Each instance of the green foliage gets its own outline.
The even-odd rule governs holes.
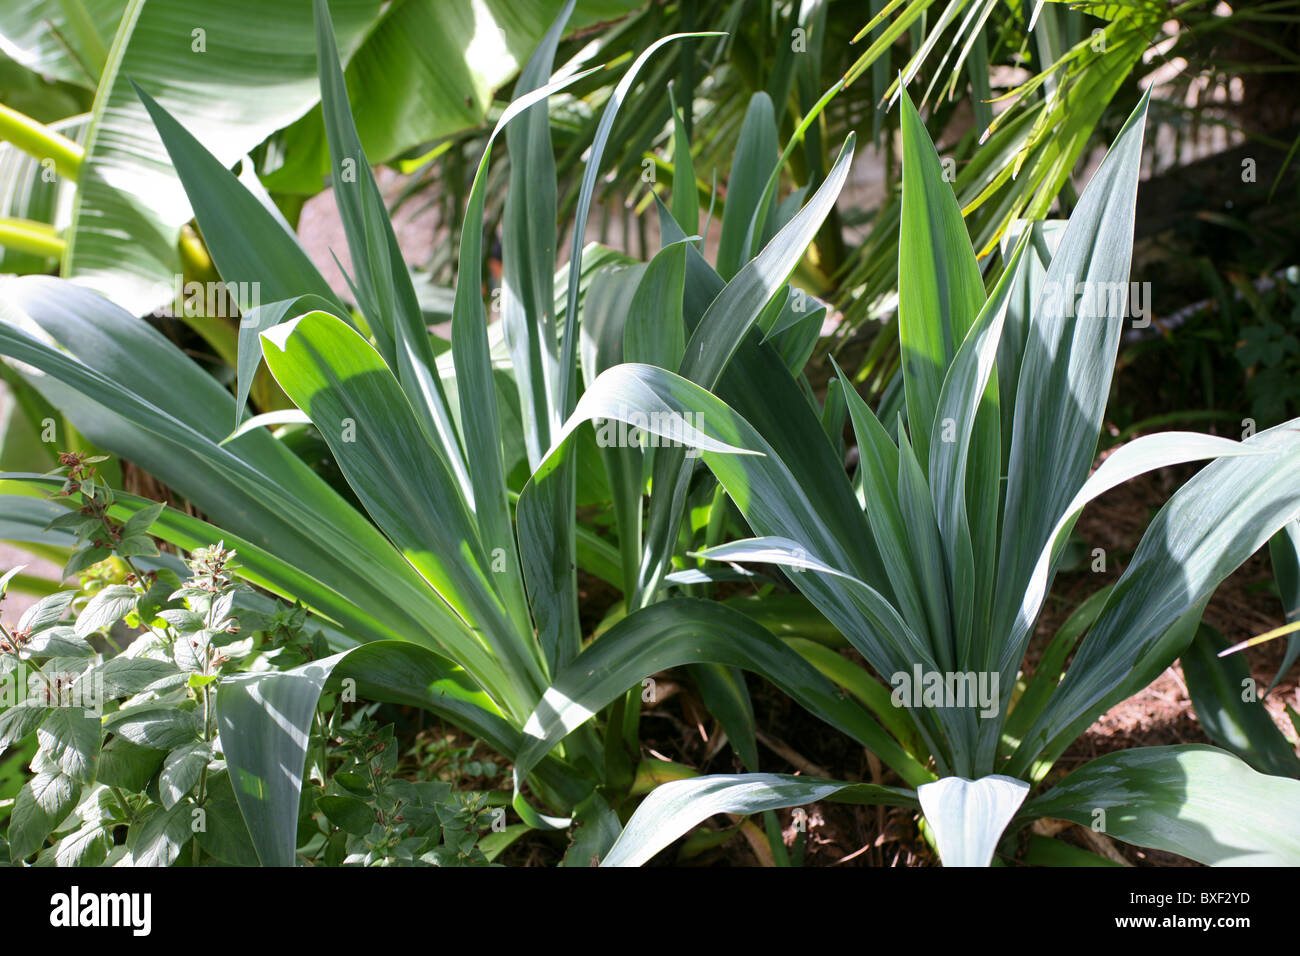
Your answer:
[[[398,776],[399,746],[391,725],[381,726],[362,712],[335,731],[338,741],[331,749],[340,761],[324,787],[309,795],[332,829],[323,841],[318,861],[327,864],[375,866],[416,865],[453,866],[486,865],[487,860],[477,843],[479,831],[491,826],[492,818],[503,818],[504,810],[490,810],[483,796],[454,791],[451,783],[440,781],[412,781]]]
[[[8,826],[9,855],[14,862],[35,856],[36,865],[169,865],[179,861],[247,862],[252,850],[241,819],[212,797],[230,789],[212,712],[215,685],[225,670],[251,665],[258,649],[254,635],[244,637],[231,610],[244,585],[235,580],[234,554],[218,545],[193,551],[179,578],[176,564],[162,559],[148,533],[163,505],[143,509],[121,524],[107,516],[114,495],[95,478],[95,456],[62,454],[62,482],[54,497],[73,505],[49,524],[70,529],[82,543],[65,567],[65,577],[90,569],[89,562],[121,561],[128,570],[115,584],[87,575],[92,585],[88,600],[77,590],[62,591],[36,602],[0,642],[0,671],[14,696],[0,713],[0,749],[10,749],[34,732],[38,746],[30,766],[34,776],[17,794]],[[137,634],[125,647],[106,656],[95,644],[114,649],[122,632]]]
[[[44,694],[0,710],[0,747],[23,753],[30,778],[15,792],[2,852],[13,863],[483,865],[528,828],[567,846],[565,865],[638,864],[716,812],[764,814],[774,862],[791,863],[773,811],[819,799],[915,809],[947,865],[986,865],[1041,814],[1080,819],[1103,806],[1116,818],[1108,832],[1207,862],[1294,862],[1294,841],[1271,841],[1270,830],[1300,811],[1300,784],[1253,770],[1214,748],[1164,748],[1109,755],[1060,780],[1051,773],[1063,750],[1106,708],[1143,687],[1183,652],[1208,728],[1255,768],[1290,773],[1294,755],[1262,734],[1258,710],[1222,706],[1225,678],[1191,636],[1217,583],[1300,515],[1295,421],[1236,441],[1184,432],[1143,435],[1093,469],[1123,324],[1147,103],[1144,97],[1064,224],[1043,222],[1163,14],[1151,5],[1088,8],[1103,24],[1103,44],[1084,39],[1082,14],[1048,7],[1040,15],[1033,64],[1039,69],[997,118],[987,109],[989,57],[1020,62],[1027,11],[978,0],[946,4],[927,30],[927,0],[879,5],[861,36],[871,38],[856,66],[844,47],[829,53],[826,5],[762,4],[758,26],[738,21],[737,4],[718,14],[734,36],[657,29],[685,13],[658,5],[584,47],[552,80],[566,34],[584,16],[570,0],[549,24],[531,6],[511,26],[530,43],[542,38],[484,138],[444,140],[433,151],[452,198],[456,286],[439,306],[449,339],[430,334],[427,287],[411,275],[370,164],[485,116],[490,89],[438,114],[438,124],[416,120],[398,67],[380,84],[361,84],[381,49],[415,62],[406,32],[428,16],[427,4],[313,3],[313,36],[302,5],[284,23],[292,37],[269,74],[287,96],[246,88],[247,74],[223,52],[210,75],[241,132],[210,151],[213,126],[180,80],[173,53],[149,58],[148,37],[183,15],[188,3],[126,4],[116,43],[98,53],[95,28],[76,34],[79,58],[104,62],[86,149],[5,113],[10,130],[56,148],[66,167],[100,172],[77,195],[64,274],[103,279],[120,303],[47,276],[14,281],[0,306],[0,346],[31,417],[56,409],[94,445],[122,457],[165,484],[199,513],[141,499],[94,468],[111,460],[89,450],[61,457],[58,475],[6,474],[10,489],[74,506],[50,516],[46,501],[10,496],[0,519],[28,539],[66,548],[81,586],[42,599],[4,638],[4,673],[38,667]],[[1158,467],[1211,460],[1156,516],[1128,568],[1115,585],[1083,603],[1051,643],[1031,681],[1017,683],[1031,634],[1082,507],[1117,484]],[[233,320],[196,324],[220,359],[216,377],[138,315],[141,282],[177,257],[176,233],[192,211],[210,257],[188,264],[269,294]],[[904,787],[762,773],[753,703],[742,670],[763,678],[880,759]],[[748,773],[676,779],[637,799],[674,767],[644,760],[638,737],[655,674],[680,666]],[[850,173],[857,137],[842,127],[868,83],[873,96],[898,97],[902,185],[881,206],[868,241],[844,250],[838,204]],[[839,374],[820,400],[804,372],[828,313],[813,293],[835,287],[848,331],[896,290],[898,316],[872,346],[865,371],[888,379],[897,355],[894,392],[875,409]],[[255,175],[309,192],[327,171],[350,250],[350,302],[334,294]],[[652,187],[620,198],[659,221],[659,251],[643,263],[586,241],[600,182],[626,182],[630,171],[662,168],[671,183],[671,206]],[[950,106],[922,117],[903,88],[952,40],[922,102],[967,80],[988,143],[959,143],[956,181],[926,126],[938,129]],[[1255,371],[1257,395],[1286,403],[1289,335],[1272,317],[1246,336],[1236,358]],[[119,201],[125,169],[155,167],[184,190],[124,211],[137,242],[114,263],[108,238],[122,225],[93,211]],[[471,735],[498,758],[446,744],[403,754],[403,730],[379,704],[419,708]],[[898,691],[898,675],[967,675],[992,690],[978,707]],[[582,613],[580,572],[621,593],[592,635]],[[237,176],[230,165],[317,100],[300,82],[313,45],[320,104],[259,149]],[[102,715],[58,705],[65,689],[102,686]],[[609,53],[628,63],[615,83],[576,68]],[[888,67],[895,40],[911,32],[912,51],[895,88]],[[707,163],[727,160],[726,192],[701,187]],[[700,100],[725,129],[692,141]],[[505,778],[510,790],[462,792],[466,778]],[[137,150],[112,124],[152,121]],[[500,288],[484,256],[500,225]],[[695,74],[701,60],[731,58],[709,83]],[[716,259],[698,235],[719,215]],[[38,257],[59,239],[26,228]],[[845,434],[855,437],[858,465],[845,471]],[[235,3],[212,29],[253,14]],[[717,599],[745,581],[748,604]],[[568,266],[555,272],[557,247],[568,242]],[[505,138],[508,179],[492,150]]]
[[[1027,231],[986,299],[979,284],[967,292],[968,256],[934,253],[970,243],[922,126],[904,122],[905,179],[900,243],[916,288],[899,303],[907,418],[890,431],[846,388],[860,452],[861,510],[846,530],[858,541],[874,538],[882,567],[873,568],[859,544],[854,551],[830,516],[834,501],[791,481],[779,456],[744,419],[734,418],[722,434],[735,444],[764,450],[764,458],[702,454],[759,537],[704,550],[713,561],[774,563],[795,572],[790,578],[896,689],[893,705],[905,707],[942,779],[917,786],[918,797],[941,854],[949,865],[987,865],[1007,824],[1015,828],[1056,807],[1103,806],[1117,774],[1124,774],[1122,824],[1105,828],[1119,839],[1171,849],[1207,863],[1294,861],[1295,849],[1272,836],[1300,806],[1300,788],[1291,780],[1267,777],[1268,802],[1251,801],[1253,772],[1226,752],[1178,748],[1128,751],[1083,767],[1060,786],[1020,807],[1071,741],[1111,705],[1145,686],[1187,646],[1208,596],[1222,579],[1298,514],[1296,422],[1235,442],[1183,432],[1146,436],[1120,448],[1090,475],[1119,339],[1123,303],[1098,299],[1098,290],[1126,284],[1145,101],[1132,116],[1086,190],[1029,302],[1020,372],[1014,391],[1001,396],[993,369],[1017,282],[1030,281]],[[1066,669],[1062,652],[1051,659],[1061,678],[1011,702],[1016,675],[1070,528],[1085,503],[1120,482],[1155,467],[1204,458],[1215,459],[1161,510],[1120,580],[1089,613],[1091,624]],[[639,808],[612,853],[616,860],[642,860],[677,834],[672,818],[685,812],[675,799]],[[914,673],[996,679],[989,708],[977,709],[972,700],[899,694],[900,680]],[[700,801],[747,793],[745,779],[702,778]],[[1172,830],[1159,821],[1176,803],[1196,824]],[[811,790],[762,807],[801,804],[815,798]],[[1011,403],[1014,414],[1001,416],[998,403]],[[1008,447],[1005,489],[1000,464]]]

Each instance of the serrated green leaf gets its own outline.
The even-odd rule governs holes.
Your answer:
[[[115,736],[104,745],[100,755],[96,777],[97,782],[129,792],[142,792],[159,768],[165,755],[165,751],[141,746],[119,736]]]
[[[165,504],[161,502],[156,502],[132,514],[123,525],[121,532],[123,538],[128,538],[135,535],[147,534],[165,509]]]
[[[43,721],[50,710],[33,701],[25,700],[0,712],[0,753],[2,753],[34,731]]]
[[[134,609],[140,597],[140,593],[131,585],[109,585],[96,593],[78,616],[74,629],[77,636],[83,638],[115,623]]]
[[[80,707],[59,706],[53,708],[37,730],[37,737],[40,748],[53,760],[64,774],[76,781],[87,783],[93,780],[102,742],[100,722],[96,716],[90,716]]]
[[[194,825],[195,808],[190,801],[182,801],[167,809],[151,806],[130,829],[127,845],[133,866],[170,866],[177,860],[182,850],[195,834]]]
[[[201,774],[213,756],[211,747],[206,741],[196,741],[174,749],[164,759],[159,780],[159,792],[163,808],[170,809],[188,795],[198,781]]]
[[[63,616],[78,592],[74,590],[58,592],[42,599],[26,610],[20,619],[16,629],[35,633],[55,625]]]
[[[102,680],[103,695],[109,699],[131,696],[148,690],[159,692],[181,685],[186,677],[172,662],[152,658],[116,656],[96,668],[91,679]]]
[[[138,745],[159,750],[170,750],[192,742],[198,738],[201,729],[198,715],[192,711],[177,709],[174,704],[146,704],[109,715],[103,720],[104,728]]]
[[[47,837],[75,807],[80,797],[81,785],[66,775],[58,772],[40,771],[19,791],[10,815],[8,838],[11,860],[18,861],[28,857],[39,849]]]

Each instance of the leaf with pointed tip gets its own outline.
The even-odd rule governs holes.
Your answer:
[[[98,290],[137,315],[168,301],[175,275],[182,271],[177,247],[180,228],[194,213],[145,108],[130,85],[136,82],[216,153],[216,162],[227,168],[276,131],[294,120],[317,100],[310,9],[305,3],[268,5],[260,0],[229,0],[216,6],[204,0],[169,0],[165,3],[132,0],[126,6],[97,85],[84,158],[80,168],[61,274]],[[381,7],[379,0],[335,0],[334,11],[348,50],[361,40]],[[294,295],[313,290],[299,285]]]
[[[68,777],[85,784],[93,780],[95,768],[101,749],[102,739],[99,719],[79,706],[55,706],[37,730],[37,737],[40,748]]]
[[[168,808],[150,807],[134,822],[129,831],[127,845],[132,866],[171,866],[195,834],[193,827],[193,816],[194,806],[188,801],[181,801]]]
[[[290,424],[312,424],[310,417],[305,413],[296,408],[271,411],[252,416],[244,421],[228,436],[219,443],[224,445],[241,437],[254,430]]]
[[[237,304],[245,313],[260,304],[267,309],[282,301],[292,302],[307,294],[318,298],[327,309],[347,319],[347,310],[300,245],[296,235],[277,220],[233,173],[163,106],[132,80],[134,90],[147,112],[179,178],[217,270],[238,296],[243,282],[247,292]]]
[[[680,371],[683,376],[711,388],[716,382],[746,335],[758,320],[768,302],[785,284],[829,214],[846,180],[853,156],[854,136],[850,134],[831,170],[807,204],[763,249],[755,258],[744,264],[713,301],[690,336]]]
[[[474,514],[485,553],[503,557],[503,566],[493,571],[493,583],[519,634],[530,634],[533,626],[526,595],[522,566],[508,503],[501,441],[502,431],[483,300],[476,278],[481,272],[484,202],[493,143],[504,129],[509,137],[513,120],[536,115],[530,112],[538,107],[545,123],[544,101],[553,92],[585,75],[579,75],[542,85],[519,96],[504,111],[490,135],[471,186],[460,243],[458,273],[462,278],[455,291],[452,324],[452,354]],[[549,429],[539,432],[539,421],[532,419],[526,396],[521,392],[525,448],[530,450]],[[517,388],[524,390],[530,380],[520,367],[518,351],[513,348]],[[554,43],[568,13],[568,6],[548,35]],[[517,331],[504,320],[501,327],[509,345]],[[566,541],[559,538],[552,547],[564,549]],[[541,409],[549,416],[552,412],[545,406]]]
[[[668,90],[673,116],[673,172],[671,202],[672,213],[681,229],[688,235],[694,234],[699,227],[699,196],[689,138],[681,111],[676,102],[673,83],[669,82]]]
[[[516,515],[524,574],[540,640],[552,671],[578,654],[582,643],[577,606],[576,548],[573,516],[576,503],[576,459],[563,452],[551,459],[550,468],[540,464],[521,495]],[[664,44],[705,34],[673,34],[655,41],[639,54],[611,93],[602,112],[587,158],[579,190],[572,231],[558,384],[555,411],[561,419],[574,407],[578,392],[579,300],[585,234],[594,190],[605,148],[618,112],[645,64]],[[552,435],[552,448],[560,441]]]
[[[336,171],[333,193],[339,208],[355,274],[353,288],[381,356],[397,378],[415,415],[430,439],[430,445],[464,487],[468,482],[465,458],[437,369],[436,359],[416,293],[396,239],[384,200],[375,182],[353,120],[331,20],[331,12],[325,0],[314,0],[315,37],[322,112],[332,164]]]
[[[37,851],[51,832],[62,822],[75,807],[80,797],[82,785],[56,768],[44,764],[18,792],[11,810],[7,832],[10,858],[17,863]]]
[[[995,288],[983,306],[949,366],[939,394],[930,438],[929,481],[940,535],[943,542],[952,598],[956,662],[986,671],[998,652],[988,634],[989,616],[995,577],[1001,450],[997,382],[992,374],[1013,285],[1020,273],[1025,244],[1018,244]]]
[[[1293,478],[1300,461],[1300,419],[1254,435],[1206,467],[1179,489],[1154,519],[1106,605],[1076,653],[1066,676],[1008,765],[1008,773],[1023,773],[1036,755],[1082,720],[1089,719],[1108,692],[1122,684],[1142,655],[1183,616],[1209,597],[1215,587],[1285,524],[1300,514],[1300,493]],[[1183,439],[1184,444],[1204,449],[1227,440],[1201,436]],[[1088,482],[1093,483],[1121,453],[1115,453]],[[1166,434],[1147,437],[1150,442],[1171,442]],[[1139,439],[1120,452],[1139,444]]]
[[[1015,395],[1032,315],[1045,280],[1048,266],[1059,245],[1067,223],[1061,220],[1027,222],[1017,219],[1003,236],[1002,257],[1006,262],[1024,235],[1028,234],[1028,245],[1024,253],[1019,273],[1015,278],[998,347],[996,363],[1002,440],[1002,471],[1005,472],[1010,453],[1015,411]]]
[[[910,433],[920,461],[930,460],[930,429],[935,422],[942,383],[952,361],[985,302],[983,283],[957,199],[921,119],[904,91],[902,98],[903,179],[901,225],[899,240],[899,333]]]
[[[171,751],[164,760],[159,782],[160,799],[165,809],[170,809],[183,799],[197,783],[202,772],[212,757],[211,745],[204,741],[197,741],[182,746]]]
[[[759,207],[769,177],[778,160],[779,152],[775,114],[771,98],[765,92],[757,92],[751,97],[740,131],[728,180],[716,261],[717,272],[726,280],[732,279],[749,258],[747,240],[752,234],[752,223],[760,216],[765,217],[768,210]]]
[[[221,528],[278,559],[278,577],[285,582],[286,568],[298,569],[299,582],[316,580],[315,593],[336,592],[335,607],[350,607],[360,635],[373,632],[375,620],[394,633],[435,646],[434,634],[463,629],[461,622],[376,527],[286,447],[261,429],[223,447],[218,442],[228,434],[236,415],[230,393],[148,323],[72,283],[41,275],[9,281],[0,303],[0,353],[42,372],[30,379],[92,441],[138,464],[196,505]],[[21,329],[29,319],[51,336],[62,349],[42,343]],[[48,479],[23,475],[24,481],[56,489]],[[297,583],[279,593],[300,594]]]
[[[1010,635],[1004,650],[1019,659],[1021,640],[1030,626],[1023,612],[1026,592],[1037,590],[1038,565],[1044,545],[1051,546],[1053,530],[1070,500],[1086,481],[1092,466],[1120,337],[1124,303],[1098,292],[1127,287],[1147,99],[1145,95],[1126,123],[1080,198],[1049,267],[1030,323],[1014,400],[1015,406],[993,620],[993,633]],[[1080,286],[1090,294],[1091,314],[1079,315],[1075,296]]]
[[[139,592],[129,585],[109,585],[96,593],[78,616],[74,630],[79,637],[84,637],[105,627],[110,626],[130,612],[135,606],[140,597]]]
[[[859,452],[858,476],[862,484],[864,499],[870,505],[864,508],[900,613],[913,632],[933,646],[934,640],[927,615],[922,583],[910,532],[902,514],[898,490],[899,448],[850,382],[836,366],[845,397]]]
[[[505,132],[512,162],[502,221],[501,323],[513,365],[530,467],[536,467],[564,413],[559,408],[559,343],[555,316],[554,273],[556,254],[557,185],[547,102],[541,101],[528,108]],[[521,71],[512,94],[516,99],[545,86],[552,71],[557,46],[575,5],[567,0]],[[482,243],[482,196],[479,208],[465,218],[468,235],[462,235],[461,257],[466,255],[466,243],[473,242],[471,264],[477,260]],[[462,264],[460,276],[479,276],[479,271],[467,272]]]

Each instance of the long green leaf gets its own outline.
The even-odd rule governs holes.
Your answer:
[[[493,692],[511,711],[528,710],[544,679],[533,647],[515,631],[491,581],[490,562],[479,541],[474,519],[443,459],[436,454],[398,384],[378,353],[352,328],[326,312],[311,312],[262,334],[265,361],[283,389],[310,417],[329,445],[345,476],[375,520],[411,563],[477,633],[472,641],[448,634],[454,658],[478,676],[488,647],[510,677],[510,687],[493,686]]]
[[[264,429],[222,446],[236,413],[230,394],[156,330],[86,289],[49,277],[27,277],[10,283],[0,304],[0,353],[36,370],[30,380],[98,446],[127,457],[199,507],[213,522],[311,575],[411,639],[438,644],[434,634],[466,630],[462,622],[372,524]],[[47,346],[19,329],[34,323],[72,354]]]
[[[915,794],[905,789],[867,784],[850,784],[807,777],[771,774],[745,774],[741,775],[713,775],[666,783],[656,788],[637,809],[601,866],[639,866],[693,827],[717,813],[750,814],[812,803],[821,800],[870,805],[916,806]]]
[[[1027,767],[1030,759],[1076,721],[1086,718],[1100,701],[1126,678],[1144,651],[1148,650],[1178,619],[1208,597],[1216,586],[1286,523],[1300,515],[1300,491],[1293,478],[1300,457],[1300,420],[1259,433],[1240,444],[1239,453],[1213,461],[1180,489],[1158,513],[1092,629],[1080,647],[1062,683],[1012,759],[1007,771],[1015,774]],[[1202,444],[1213,440],[1201,435]]]
[[[501,322],[515,373],[530,468],[535,468],[563,417],[559,406],[559,345],[554,306],[554,269],[556,254],[557,185],[547,104],[541,102],[529,108],[506,132],[511,163],[510,177],[502,221],[502,251]],[[545,85],[551,72],[559,40],[575,4],[567,0],[521,72],[513,93],[516,99]],[[466,273],[462,268],[460,275],[478,277],[479,272]],[[481,211],[476,218],[466,216],[468,221],[481,222]]]
[[[1181,656],[1182,669],[1197,717],[1212,742],[1236,754],[1260,772],[1282,776],[1300,777],[1300,760],[1293,747],[1273,722],[1253,681],[1248,664],[1242,655],[1217,656],[1227,645],[1222,634],[1208,625],[1202,624],[1190,646]]]
[[[772,101],[766,93],[758,92],[751,97],[739,135],[728,180],[716,261],[717,272],[726,280],[732,279],[749,258],[747,241],[753,232],[751,225],[757,219],[765,217],[769,210],[761,208],[761,200],[768,178],[776,164],[779,152],[775,114]]]
[[[985,301],[984,288],[955,194],[922,121],[905,93],[902,108],[903,169],[902,214],[899,242],[899,330],[910,433],[920,462],[930,461],[930,430],[935,421],[940,393],[947,370]]]
[[[1300,833],[1294,822],[1300,815],[1300,781],[1260,774],[1231,754],[1201,744],[1124,750],[1102,756],[1080,767],[1047,793],[1028,802],[1022,811],[1021,818],[1056,817],[1092,827],[1102,819],[1104,833],[1125,842],[1175,853],[1208,865],[1293,866],[1300,864]]]

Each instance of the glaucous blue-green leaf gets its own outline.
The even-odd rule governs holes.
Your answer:
[[[1128,749],[1107,754],[1083,765],[1050,790],[1028,802],[1021,813],[1024,818],[1051,817],[1070,820],[1084,826],[1099,826],[1101,832],[1125,842],[1178,854],[1208,865],[1249,866],[1300,866],[1300,831],[1294,823],[1300,816],[1300,780],[1261,774],[1227,752],[1202,744]]]
[[[1245,657],[1239,654],[1218,655],[1228,645],[1222,634],[1203,622],[1195,637],[1180,659],[1184,676],[1197,718],[1212,742],[1236,754],[1257,770],[1274,775],[1300,777],[1300,760],[1294,748],[1277,727],[1264,704],[1264,698],[1256,685]]]

